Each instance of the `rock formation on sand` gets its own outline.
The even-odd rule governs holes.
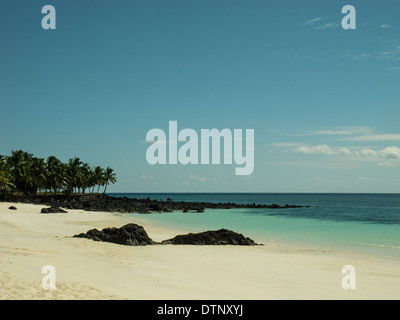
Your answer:
[[[158,244],[161,243],[154,242],[147,234],[143,227],[133,223],[131,223],[118,228],[106,228],[100,231],[96,229],[92,229],[84,233],[75,235],[73,237],[86,238],[98,241],[110,242],[123,245],[138,246]],[[198,233],[191,233],[184,235],[179,235],[171,239],[162,241],[161,244],[173,244],[178,245],[182,244],[201,245],[232,245],[253,246],[257,245],[253,240],[233,231],[225,229],[221,229],[216,231],[209,231]]]
[[[53,213],[66,213],[68,212],[60,208],[55,206],[52,206],[47,208],[42,208],[41,211],[41,213],[46,213],[44,214]]]
[[[224,229],[213,231],[208,231],[197,233],[191,233],[184,235],[178,235],[174,238],[162,241],[162,244],[173,244],[178,245],[182,244],[203,245],[234,245],[249,246],[253,246],[257,245],[253,240],[240,234],[230,230]]]
[[[138,246],[150,245],[155,243],[147,234],[143,227],[133,223],[130,223],[125,225],[120,228],[110,227],[112,228],[106,228],[100,231],[96,229],[89,230],[88,232],[79,234],[73,237],[87,238],[97,241],[101,241],[114,243],[123,245]]]

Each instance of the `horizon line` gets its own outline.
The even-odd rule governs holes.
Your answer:
[[[161,192],[107,192],[106,195],[117,194],[175,194],[230,194],[363,194],[368,195],[379,194],[383,194],[400,195],[400,192],[186,192],[178,192],[174,191],[170,192],[163,191]]]

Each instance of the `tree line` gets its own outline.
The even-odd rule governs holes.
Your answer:
[[[72,194],[75,193],[94,193],[97,187],[98,194],[102,186],[104,195],[110,183],[114,184],[117,180],[113,169],[109,167],[105,168],[98,166],[91,166],[87,163],[82,162],[79,157],[70,158],[67,163],[64,163],[54,156],[50,156],[46,159],[36,157],[32,154],[21,150],[12,151],[10,156],[6,156],[0,155],[0,192],[5,193],[11,193],[36,194],[40,192],[48,193],[47,192]]]

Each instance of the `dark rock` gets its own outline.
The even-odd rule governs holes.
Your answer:
[[[53,195],[49,194],[45,195],[20,195],[0,194],[0,201],[5,201],[14,203],[19,202],[42,204],[45,206],[57,207],[61,207],[69,209],[76,209],[90,211],[115,212],[136,213],[164,212],[179,211],[187,210],[187,212],[201,212],[206,209],[224,209],[247,208],[270,208],[274,209],[285,208],[299,208],[304,206],[293,205],[287,204],[282,206],[277,204],[238,204],[229,202],[225,203],[172,201],[172,199],[167,199],[167,201],[146,199],[137,199],[125,197],[115,197],[99,194],[71,195]]]
[[[53,207],[43,208],[41,209],[41,213],[49,214],[50,213],[66,213],[68,212],[58,207],[51,206]]]
[[[113,227],[104,229],[100,231],[96,229],[89,230],[88,232],[79,234],[73,236],[75,237],[93,239],[91,240],[109,242],[123,245],[138,246],[150,245],[155,243],[147,234],[143,227],[133,223],[130,223],[118,228]]]
[[[173,244],[177,245],[181,244],[204,245],[234,245],[253,246],[257,245],[253,240],[240,234],[230,230],[225,229],[221,229],[216,231],[209,231],[198,233],[191,233],[184,235],[179,235],[171,239],[166,240],[162,241],[162,244]]]
[[[12,210],[16,210],[18,209],[14,206],[10,206],[9,209]]]

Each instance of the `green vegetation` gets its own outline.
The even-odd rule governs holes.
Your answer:
[[[108,185],[117,181],[116,176],[113,169],[109,167],[105,169],[98,166],[91,167],[88,163],[84,163],[80,159],[76,157],[69,159],[68,163],[63,163],[54,156],[49,156],[47,160],[34,157],[32,154],[20,150],[16,151],[12,151],[10,156],[4,156],[0,155],[0,193],[36,194],[40,192],[64,193],[68,194],[89,192],[94,193],[96,186],[99,193],[100,187],[104,187],[103,194],[105,193]]]

